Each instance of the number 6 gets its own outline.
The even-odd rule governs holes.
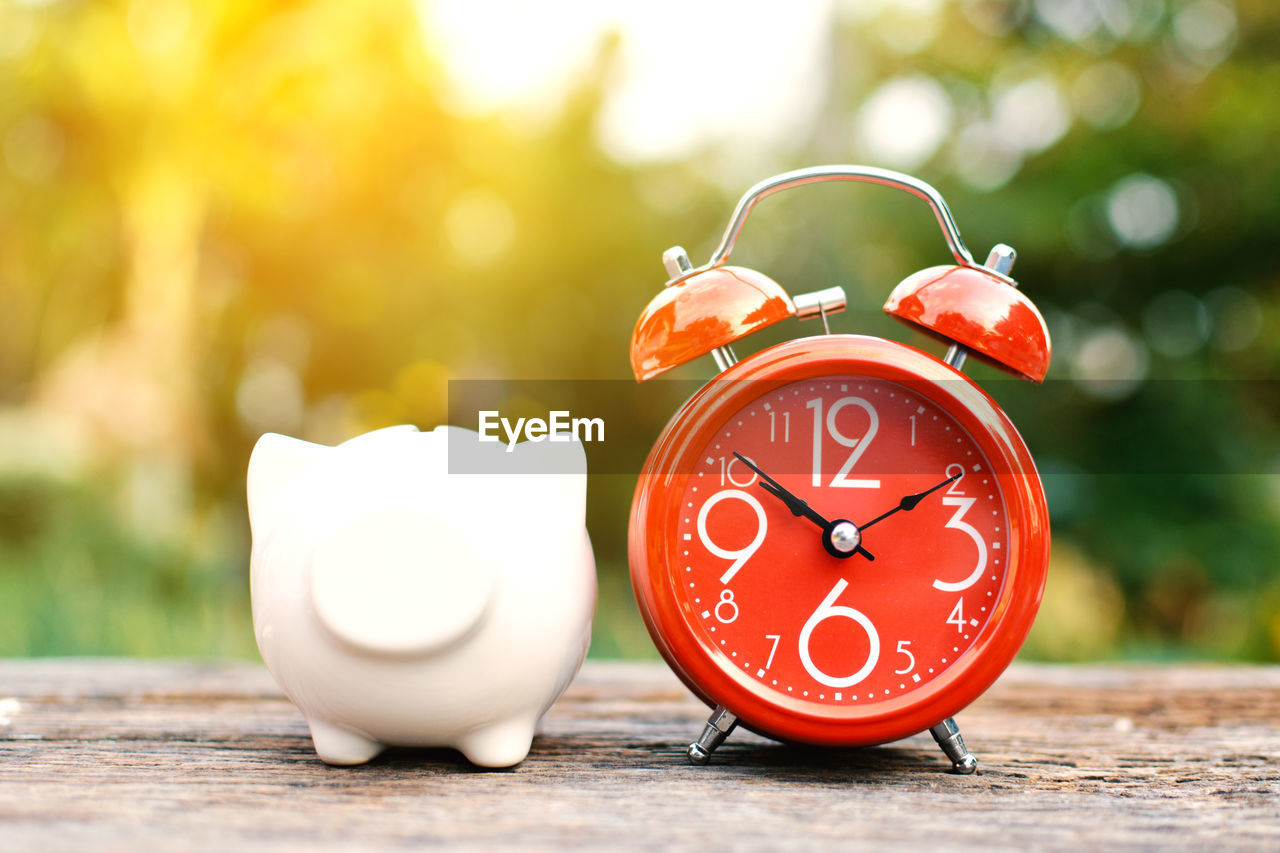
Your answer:
[[[852,607],[833,604],[848,585],[847,581],[840,579],[805,623],[800,633],[798,646],[802,665],[815,680],[830,687],[846,687],[859,683],[874,669],[879,657],[879,639],[874,625],[866,615]],[[868,635],[869,647],[867,660],[859,670],[847,677],[832,676],[817,668],[812,660],[809,649],[810,637],[816,626],[827,619],[837,617],[848,618],[860,625]]]

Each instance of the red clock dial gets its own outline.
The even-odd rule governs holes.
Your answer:
[[[1023,444],[993,402],[960,374],[918,351],[878,339],[835,336],[780,345],[736,367],[685,406],[659,442],[642,477],[632,521],[633,581],[648,625],[669,664],[709,703],[723,704],[756,730],[787,739],[855,745],[894,739],[934,725],[971,701],[1004,669],[1025,636],[1042,592],[1048,541],[1042,491]]]
[[[1000,487],[981,448],[949,414],[908,387],[878,379],[842,374],[792,382],[755,398],[714,434],[681,497],[685,511],[677,526],[683,560],[682,599],[710,643],[771,691],[828,705],[866,704],[914,689],[954,665],[989,619],[1004,576],[1009,528]],[[862,551],[839,557],[829,554],[822,525],[791,512],[784,501],[764,489],[760,475],[734,454],[740,454],[830,522],[849,520],[860,529]],[[937,491],[863,529],[863,525],[934,486]]]

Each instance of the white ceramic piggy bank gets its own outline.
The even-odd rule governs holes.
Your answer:
[[[390,745],[455,747],[478,766],[503,767],[523,761],[542,715],[567,687],[586,653],[596,590],[594,561],[585,526],[585,453],[578,442],[558,443],[480,444],[476,433],[451,426],[425,432],[406,426],[374,431],[333,448],[269,433],[258,441],[248,467],[248,495],[253,544],[251,564],[254,625],[259,649],[271,673],[306,716],[318,755],[328,764],[363,764]],[[450,452],[461,451],[491,473],[449,474]]]

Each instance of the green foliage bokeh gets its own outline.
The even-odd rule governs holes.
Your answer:
[[[1280,291],[1280,112],[1280,12],[1261,0],[1195,3],[1128,0],[1129,29],[1066,34],[1042,14],[1049,4],[995,0],[941,3],[932,13],[946,34],[918,54],[893,48],[896,9],[833,18],[826,94],[819,115],[782,150],[755,151],[748,137],[659,162],[620,162],[599,141],[598,125],[619,55],[618,39],[603,38],[595,63],[545,117],[459,112],[409,3],[212,3],[194,5],[177,46],[165,42],[162,3],[0,3],[0,142],[0,635],[0,654],[251,655],[243,475],[253,440],[268,429],[330,443],[391,423],[443,423],[450,379],[630,380],[626,349],[635,317],[664,281],[660,252],[679,242],[699,261],[711,253],[738,195],[758,178],[810,163],[861,161],[871,153],[855,131],[859,112],[888,81],[928,79],[951,99],[953,132],[912,170],[941,189],[975,253],[1001,241],[1019,248],[1016,275],[1049,319],[1056,356],[1046,387],[1019,386],[980,366],[972,372],[1011,413],[1043,468],[1056,534],[1050,589],[1026,653],[1051,660],[1164,655],[1280,660],[1280,469],[1277,302]],[[842,283],[851,301],[835,327],[927,345],[879,313],[879,304],[900,277],[947,258],[931,216],[914,198],[833,185],[770,199],[744,231],[735,261],[766,271],[794,293]],[[1053,80],[1074,99],[1102,62],[1127,69],[1140,94],[1130,116],[1092,124],[1077,117],[1043,148],[1012,153],[980,137],[1000,93],[1022,80]],[[588,520],[602,577],[595,655],[652,655],[626,582],[626,517],[634,478],[593,475]],[[1116,208],[1126,187],[1177,202],[1176,228],[1157,242],[1126,241]],[[1217,56],[1196,55],[1195,15],[1230,15],[1233,37]],[[1003,180],[974,170],[975,157],[1014,157]],[[654,434],[680,401],[636,413]],[[740,354],[796,334],[794,324],[743,343]],[[701,362],[676,375],[709,378]]]

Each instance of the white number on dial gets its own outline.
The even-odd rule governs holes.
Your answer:
[[[911,672],[915,667],[915,658],[911,651],[905,647],[909,646],[911,641],[900,640],[897,645],[897,653],[906,656],[907,660],[906,665],[902,668],[894,671],[894,674],[906,674]]]
[[[713,611],[716,619],[723,624],[729,624],[734,622],[738,617],[740,612],[739,608],[734,599],[734,595],[732,589],[723,589],[720,594],[720,599]]]
[[[941,499],[942,505],[957,507],[956,511],[944,527],[959,530],[969,536],[973,541],[977,550],[977,560],[974,568],[968,576],[959,581],[951,582],[935,579],[932,584],[934,588],[944,591],[952,592],[965,590],[974,584],[981,576],[987,565],[987,549],[985,540],[978,530],[963,520],[964,515],[975,503],[977,499],[973,497],[947,495]]]
[[[765,635],[766,639],[772,640],[772,646],[766,663],[763,668],[767,670],[770,668],[776,652],[781,636],[782,635]]]
[[[839,579],[831,591],[805,622],[799,636],[798,649],[802,664],[811,677],[822,684],[832,687],[846,687],[859,683],[874,669],[879,657],[879,639],[874,625],[865,614],[849,606],[833,604],[848,585],[844,579]],[[819,669],[813,662],[809,649],[809,644],[812,632],[819,624],[828,618],[846,617],[857,623],[868,634],[869,646],[867,659],[860,669],[846,677],[833,676]]]
[[[827,411],[824,424],[822,398],[816,398],[806,401],[806,407],[813,409],[814,418],[811,484],[816,487],[822,486],[822,448],[824,441],[824,429],[839,445],[852,449],[844,463],[828,484],[831,487],[860,488],[880,488],[880,479],[851,479],[847,476],[869,445],[878,430],[878,415],[875,409],[867,400],[857,397],[844,397],[836,401]],[[868,415],[869,423],[865,434],[859,438],[851,438],[844,435],[837,429],[836,416],[841,409],[849,405],[854,405],[863,409]]]
[[[737,457],[728,458],[721,455],[719,459],[721,469],[720,476],[720,483],[722,487],[727,483],[742,488],[749,487],[758,479],[756,473],[743,465]],[[734,477],[736,464],[742,468],[738,475],[747,474],[745,481]]]
[[[720,579],[723,584],[728,584],[739,570],[759,548],[766,538],[767,530],[767,522],[765,512],[758,500],[750,493],[737,489],[726,489],[716,493],[704,503],[699,511],[697,521],[697,530],[700,541],[713,555],[733,561]],[[722,548],[709,538],[706,523],[710,510],[717,504],[725,500],[738,500],[747,504],[755,513],[758,525],[754,539],[743,548],[734,550]]]
[[[783,419],[782,439],[784,443],[789,443],[790,417],[790,412],[783,412]],[[774,443],[777,439],[776,418],[775,419],[776,412],[770,410],[769,414],[770,426],[770,441]]]

